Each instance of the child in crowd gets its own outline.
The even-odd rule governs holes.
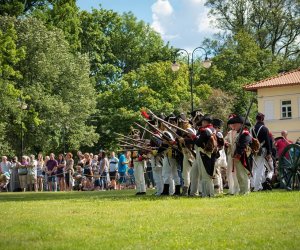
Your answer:
[[[133,189],[135,189],[135,180],[134,173],[134,169],[131,165],[128,169],[128,188]]]
[[[76,171],[75,171],[73,176],[74,178],[74,190],[80,191],[82,189],[82,185],[83,173],[81,166],[76,166]]]

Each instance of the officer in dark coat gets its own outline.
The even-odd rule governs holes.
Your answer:
[[[252,140],[250,133],[246,127],[243,128],[242,126],[244,123],[244,118],[240,116],[236,116],[231,118],[228,122],[228,124],[231,124],[232,128],[237,131],[238,137],[236,142],[234,146],[233,166],[236,170],[237,179],[239,184],[240,190],[240,194],[246,194],[250,192],[250,179],[249,179],[251,171],[251,151],[250,144]]]
[[[256,122],[255,126],[251,129],[251,133],[253,137],[258,139],[260,144],[260,149],[258,153],[254,158],[253,164],[254,162],[251,181],[251,185],[253,189],[253,191],[258,191],[263,189],[262,183],[265,178],[265,165],[274,163],[270,162],[271,159],[272,147],[270,139],[270,134],[269,129],[265,126],[264,121],[264,114],[260,113],[258,113],[256,117]]]
[[[214,196],[214,186],[213,182],[214,168],[216,157],[217,149],[216,132],[212,124],[212,119],[210,115],[206,115],[202,117],[201,126],[195,139],[195,143],[198,148],[196,154],[196,160],[198,165],[200,176],[200,182],[202,194],[202,197],[210,197]]]

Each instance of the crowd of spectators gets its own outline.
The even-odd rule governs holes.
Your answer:
[[[3,191],[58,191],[69,191],[76,190],[80,191],[103,190],[113,190],[129,188],[135,189],[134,169],[131,163],[130,152],[120,154],[119,158],[112,151],[109,156],[105,151],[101,150],[99,154],[85,153],[78,151],[74,161],[72,153],[60,154],[56,158],[53,152],[48,156],[44,156],[40,152],[36,159],[34,155],[24,156],[19,161],[16,156],[9,160],[6,156],[2,156],[2,160],[0,164],[0,190]],[[148,182],[148,187],[154,187],[155,185],[151,173],[151,168],[146,168],[145,175]]]

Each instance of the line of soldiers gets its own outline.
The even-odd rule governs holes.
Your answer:
[[[177,116],[173,114],[168,116],[160,115],[156,115],[149,110],[141,112],[146,124],[145,128],[138,123],[134,124],[142,130],[133,129],[129,136],[122,136],[119,141],[123,143],[124,150],[131,150],[136,183],[137,194],[145,194],[146,190],[144,176],[144,170],[147,159],[151,161],[153,175],[156,185],[156,195],[172,195],[193,196],[200,195],[203,197],[213,197],[216,189],[222,192],[222,177],[217,165],[223,161],[228,161],[227,175],[230,194],[246,194],[250,192],[250,178],[255,191],[261,190],[262,179],[264,174],[261,165],[264,167],[264,162],[260,159],[265,159],[269,154],[269,148],[263,150],[263,155],[258,156],[257,152],[260,147],[260,141],[266,140],[265,136],[268,131],[266,127],[255,126],[253,130],[255,135],[251,134],[247,127],[250,127],[248,120],[238,115],[231,115],[226,123],[231,129],[224,139],[221,129],[223,121],[207,114],[205,115],[199,110],[192,111],[190,120],[183,113]],[[144,138],[145,133],[149,133],[151,137],[150,141]],[[181,170],[183,181],[183,185],[179,175],[179,169]],[[256,117],[263,122],[263,114]],[[265,142],[264,148],[270,144]],[[255,171],[251,171],[253,166],[255,166]],[[225,148],[227,153],[227,158],[225,154]],[[269,171],[271,175],[273,171]]]

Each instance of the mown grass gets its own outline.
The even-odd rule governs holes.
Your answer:
[[[269,192],[252,193],[247,196],[223,196],[211,199],[177,197],[156,197],[151,195],[136,197],[133,190],[123,191],[93,192],[51,193],[0,193],[0,249],[163,249],[300,249],[300,192],[273,191]]]

